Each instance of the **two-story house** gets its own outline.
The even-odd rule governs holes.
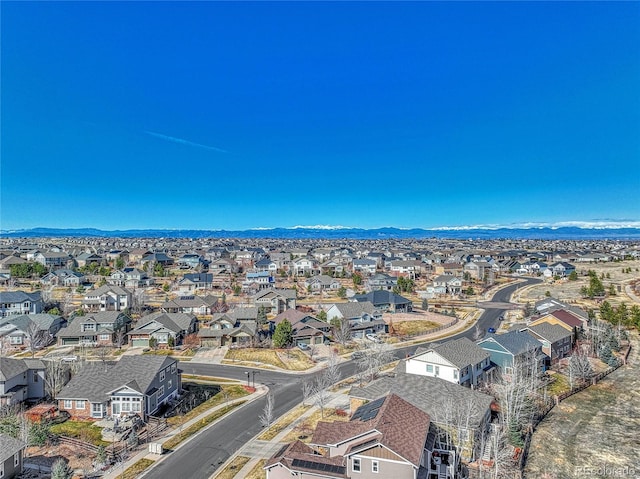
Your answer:
[[[337,290],[342,286],[339,280],[323,274],[318,275],[305,279],[304,286],[312,291]]]
[[[374,275],[376,272],[378,264],[376,260],[372,259],[363,258],[361,259],[353,259],[352,265],[352,269],[354,273],[361,273],[367,275]]]
[[[372,303],[375,308],[384,311],[395,313],[402,313],[411,312],[413,307],[411,300],[390,291],[380,290],[376,290],[365,294],[355,295],[352,299],[352,301],[363,302],[367,301]]]
[[[429,348],[407,359],[406,364],[406,373],[436,377],[447,381],[466,386],[478,386],[481,382],[485,381],[492,367],[489,353],[467,338],[454,339]]]
[[[132,296],[131,292],[119,286],[108,285],[104,285],[96,289],[87,292],[82,302],[82,306],[85,310],[93,312],[116,311],[124,311],[131,307],[132,303]]]
[[[195,295],[189,295],[187,296],[181,296],[163,303],[160,307],[164,312],[173,313],[181,313],[194,314],[200,316],[212,315],[218,302],[218,298],[212,295],[208,295],[204,297]]]
[[[5,351],[13,349],[40,349],[47,346],[53,341],[55,336],[66,322],[62,317],[45,313],[21,315],[15,315],[0,319],[0,343]]]
[[[542,343],[526,332],[517,331],[517,330],[502,334],[490,334],[478,342],[479,346],[484,349],[490,354],[491,362],[496,365],[499,371],[506,375],[512,374],[515,368],[523,365],[538,372],[544,372],[544,360],[545,356],[542,352]]]
[[[190,273],[188,274],[184,274],[182,278],[178,282],[178,289],[181,294],[186,295],[195,293],[198,290],[210,290],[213,285],[213,273]]]
[[[282,479],[294,476],[302,478],[363,478],[392,477],[396,479],[413,479],[426,476],[433,459],[433,447],[435,440],[429,416],[421,410],[394,394],[361,406],[356,410],[348,422],[318,422],[309,447],[299,441],[282,448],[264,464],[268,479]],[[443,479],[453,477],[445,472]]]
[[[566,328],[557,324],[543,322],[535,325],[531,325],[524,329],[536,339],[542,343],[542,351],[547,357],[546,366],[554,364],[559,360],[570,355],[572,348],[572,332]]]
[[[256,307],[264,306],[272,314],[276,315],[288,309],[296,309],[297,292],[293,289],[270,289],[272,288],[260,291],[253,296],[253,302]]]
[[[109,346],[113,346],[118,342],[118,335],[123,342],[126,338],[126,334],[130,329],[131,323],[131,319],[127,314],[116,311],[106,311],[76,317],[57,333],[58,345],[62,346],[69,345],[75,345],[96,346],[100,345]]]
[[[386,331],[386,324],[382,317],[382,312],[374,307],[372,303],[367,301],[359,302],[335,303],[327,310],[327,322],[334,319],[345,320],[349,321],[352,337],[360,339],[364,338],[366,334],[374,334]]]
[[[0,433],[0,478],[5,479],[12,479],[20,476],[23,469],[23,455],[24,451],[27,446],[24,442],[9,435],[8,434]]]
[[[113,272],[107,280],[108,284],[121,287],[133,289],[146,287],[154,284],[154,279],[149,277],[148,273],[137,268],[132,267],[128,267]]]
[[[142,355],[144,356],[124,356],[115,364],[96,362],[89,362],[65,385],[56,397],[60,411],[67,411],[73,419],[100,419],[106,416],[119,417],[138,414],[144,419],[158,411],[163,404],[177,397],[181,389],[181,372],[175,359],[164,356]]]
[[[137,321],[137,327],[128,332],[129,344],[134,347],[149,347],[152,339],[157,346],[162,348],[174,345],[180,345],[182,341],[188,334],[195,333],[197,329],[197,319],[194,314],[154,312],[141,318]]]
[[[67,269],[59,269],[48,273],[40,279],[40,284],[47,286],[58,286],[75,288],[79,286],[84,282],[85,278],[83,274],[78,272]]]
[[[0,406],[19,404],[20,403],[29,400],[38,400],[45,397],[45,374],[46,366],[44,361],[37,359],[19,359],[0,357]]]
[[[44,304],[40,292],[27,293],[23,291],[0,291],[0,317],[4,317],[14,315],[37,314],[43,311]]]

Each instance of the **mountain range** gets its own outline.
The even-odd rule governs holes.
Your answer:
[[[640,240],[640,227],[616,227],[602,228],[569,226],[565,227],[499,227],[495,228],[471,227],[424,229],[420,228],[406,229],[390,227],[371,229],[340,227],[312,227],[298,226],[290,228],[259,228],[233,231],[229,230],[159,229],[105,230],[90,228],[38,228],[0,231],[0,237],[12,238],[59,237],[109,237],[132,238],[137,237],[154,238],[250,238],[303,239],[307,238],[320,239],[416,239],[432,238],[455,239],[537,239],[552,240],[556,239],[569,240],[593,239]]]

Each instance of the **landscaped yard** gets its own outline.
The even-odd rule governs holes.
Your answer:
[[[127,479],[134,479],[138,477],[144,471],[156,461],[150,459],[144,458],[138,461],[134,464],[125,470],[123,474],[119,475],[118,474],[118,478]]]
[[[244,479],[266,479],[266,472],[263,468],[266,462],[266,459],[261,459],[251,470],[248,474]]]
[[[55,424],[50,427],[50,432],[54,434],[75,438],[98,446],[102,445],[106,446],[112,443],[110,443],[102,440],[101,427],[95,426],[92,422],[84,421],[69,420],[59,424]]]
[[[252,366],[271,366],[282,369],[297,371],[303,371],[313,367],[314,363],[310,359],[308,355],[298,349],[281,350],[261,348],[241,348],[239,349],[229,349],[222,363],[229,364],[236,364]]]

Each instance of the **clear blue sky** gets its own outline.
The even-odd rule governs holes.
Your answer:
[[[243,229],[253,227],[319,225],[423,227],[540,222],[640,219],[640,2],[549,2],[353,3],[135,2],[1,2],[2,75],[1,228],[58,227]]]

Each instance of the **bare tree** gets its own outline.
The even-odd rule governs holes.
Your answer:
[[[313,385],[313,400],[315,405],[320,408],[321,412],[321,417],[324,418],[324,410],[330,398],[330,394],[328,388],[331,384],[328,379],[326,371],[316,375]]]
[[[335,352],[332,352],[328,359],[326,369],[324,373],[326,376],[327,381],[330,386],[337,384],[341,380],[341,375],[340,371],[338,367],[339,363],[338,356]]]
[[[334,340],[343,346],[347,344],[352,338],[352,329],[349,320],[344,318],[339,319],[337,318],[332,321],[333,328],[333,332]]]
[[[32,358],[36,351],[40,350],[50,344],[53,337],[48,330],[44,330],[40,328],[38,324],[34,320],[29,320],[26,333],[29,339],[29,347]]]
[[[467,461],[473,460],[478,446],[475,442],[478,441],[486,426],[483,420],[484,414],[474,396],[468,395],[463,398],[448,396],[443,397],[435,410],[433,420],[438,426],[438,434],[437,439],[442,449],[456,451],[454,468],[457,469],[458,463],[461,458]]]
[[[46,360],[45,375],[45,390],[48,397],[54,399],[68,380],[69,374],[69,366],[60,360]]]
[[[266,399],[266,403],[262,413],[259,417],[259,421],[263,427],[268,428],[270,427],[273,421],[274,417],[274,399],[273,394],[269,393]]]
[[[589,380],[594,376],[594,371],[588,357],[581,348],[577,348],[569,358],[568,366],[569,380],[571,388],[573,388],[576,381],[581,383]]]
[[[308,400],[312,395],[314,391],[314,383],[309,380],[304,380],[302,384],[303,404],[304,406]]]
[[[363,373],[364,378],[370,381],[374,379],[379,373],[383,366],[391,362],[394,358],[394,349],[387,343],[367,343],[367,348],[362,356],[357,361],[358,370]]]
[[[114,338],[115,346],[119,349],[121,349],[125,342],[126,336],[126,329],[124,325],[120,324],[121,325],[117,326],[114,332]]]
[[[148,297],[145,290],[142,288],[138,288],[133,291],[131,298],[132,298],[131,310],[132,314],[141,315],[145,307]]]

